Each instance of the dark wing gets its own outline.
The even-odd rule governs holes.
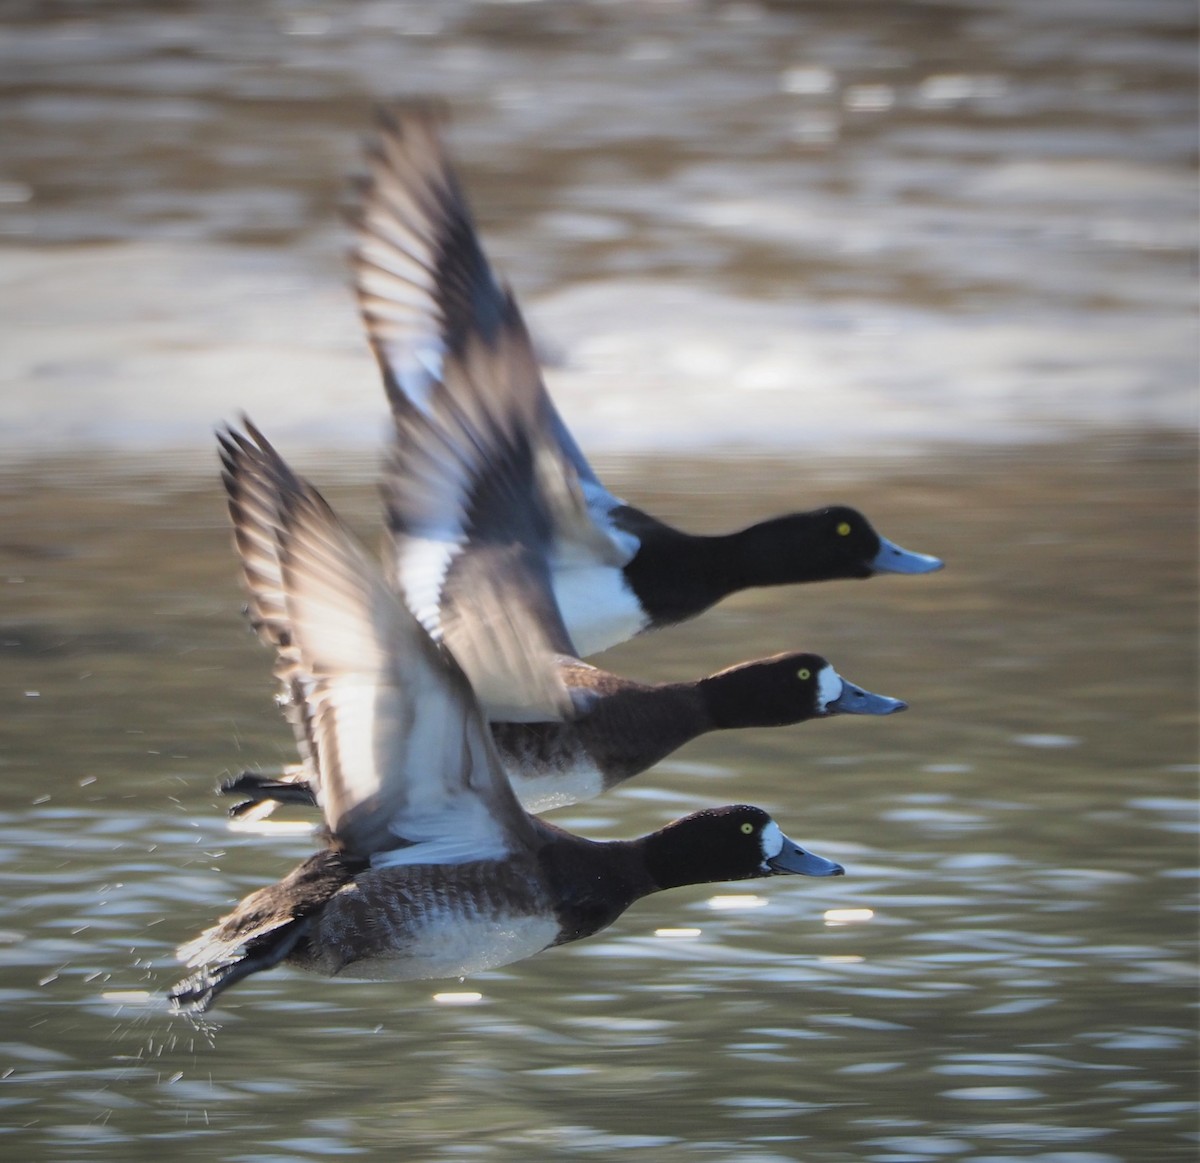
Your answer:
[[[546,717],[547,693],[520,689],[505,659],[488,659],[475,629],[496,616],[511,616],[524,625],[519,639],[554,652],[575,653],[550,591],[550,568],[562,560],[621,565],[632,550],[595,519],[619,503],[599,485],[547,395],[532,345],[513,294],[499,283],[484,257],[465,199],[441,143],[438,118],[426,110],[400,116],[382,115],[381,131],[368,156],[370,175],[362,189],[354,265],[360,308],[385,381],[397,429],[386,489],[395,546],[396,580],[425,627],[448,642],[494,718]],[[567,708],[560,690],[548,708],[561,715]],[[498,707],[498,683],[507,693]]]
[[[279,523],[274,488],[262,475],[246,470],[250,458],[255,455],[254,443],[233,429],[217,433],[229,513],[233,525],[235,546],[242,569],[244,587],[248,595],[247,616],[262,642],[276,650],[275,674],[281,685],[276,699],[293,732],[301,762],[296,776],[318,789],[320,781],[316,757],[314,731],[305,689],[312,684],[293,645],[291,624],[284,596],[277,533]]]
[[[435,638],[444,641],[465,670],[491,719],[512,720],[570,717],[576,707],[552,663],[555,656],[576,654],[554,597],[550,574],[556,529],[570,524],[579,538],[605,552],[608,547],[592,525],[577,477],[563,472],[537,436],[544,396],[529,389],[538,375],[519,317],[514,314],[492,343],[475,334],[466,337],[462,352],[447,355],[425,409],[410,408],[396,416],[396,442],[386,468],[384,488],[396,581],[412,611]]]
[[[424,400],[440,376],[445,353],[459,351],[466,336],[475,332],[492,341],[517,309],[510,291],[499,282],[482,248],[466,197],[441,139],[442,115],[431,106],[377,110],[378,131],[367,151],[368,176],[358,184],[358,208],[354,218],[356,241],[352,261],[361,315],[380,366],[393,412]],[[545,404],[554,439],[580,479],[599,485],[599,481],[547,396]]]

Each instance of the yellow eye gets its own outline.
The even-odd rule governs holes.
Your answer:
[[[741,825],[741,832],[746,835],[751,835],[754,831],[754,825],[748,822],[746,822]]]
[[[847,522],[842,521],[837,527],[837,534],[840,536],[847,536],[851,531],[851,525]]]
[[[800,668],[797,673],[800,680],[808,680],[811,676],[811,671],[807,668]]]

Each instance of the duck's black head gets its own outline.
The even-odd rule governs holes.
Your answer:
[[[740,664],[702,680],[700,686],[713,724],[719,728],[786,725],[843,713],[882,715],[905,709],[907,704],[900,700],[871,693],[843,679],[826,659],[816,654],[789,652],[769,658]]]
[[[789,584],[797,582],[870,577],[878,573],[928,573],[942,568],[943,563],[938,558],[905,550],[879,535],[864,515],[848,506],[832,506],[822,509],[790,514],[753,526],[742,533],[750,585]]]
[[[843,875],[842,866],[806,851],[786,837],[768,813],[754,806],[734,805],[700,811],[676,821],[645,839],[646,868],[658,888],[789,874],[820,876]]]

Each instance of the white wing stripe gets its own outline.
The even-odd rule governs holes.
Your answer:
[[[435,641],[440,641],[442,633],[440,613],[442,588],[451,563],[461,550],[459,540],[448,537],[443,540],[426,537],[407,538],[402,542],[398,559],[399,580],[408,606],[416,618]]]

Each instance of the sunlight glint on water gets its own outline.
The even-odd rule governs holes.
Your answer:
[[[710,737],[619,794],[558,814],[571,827],[598,837],[636,834],[703,804],[748,799],[847,867],[845,879],[694,888],[648,898],[599,937],[463,983],[353,984],[276,970],[238,986],[201,1022],[170,1016],[161,992],[177,972],[170,950],[239,895],[281,874],[312,848],[308,835],[231,833],[212,789],[230,771],[291,761],[287,732],[271,704],[270,659],[245,629],[217,483],[211,474],[161,488],[155,470],[90,493],[56,481],[111,480],[112,466],[0,479],[6,573],[23,578],[3,623],[5,670],[21,711],[9,721],[0,826],[8,889],[0,921],[0,990],[9,1018],[1,1101],[27,1158],[128,1158],[138,1142],[202,1142],[219,1155],[253,1159],[403,1143],[422,1157],[452,1157],[465,1140],[490,1160],[609,1150],[646,1140],[665,1158],[896,1158],[1186,1158],[1191,1127],[1194,962],[1195,736],[1186,509],[1195,467],[1186,446],[1159,440],[1139,447],[1084,446],[905,463],[874,479],[840,465],[678,461],[661,495],[636,461],[606,468],[617,486],[670,517],[701,503],[713,529],[821,496],[860,504],[900,539],[949,556],[944,575],[742,595],[695,624],[614,650],[605,664],[648,680],[701,673],[737,658],[797,645],[820,649],[853,678],[909,697],[908,715]],[[364,531],[376,522],[374,488],[331,484],[333,501]],[[1073,747],[1031,746],[1022,738],[1069,734]],[[1100,508],[1083,500],[1108,489],[1114,499]]]

